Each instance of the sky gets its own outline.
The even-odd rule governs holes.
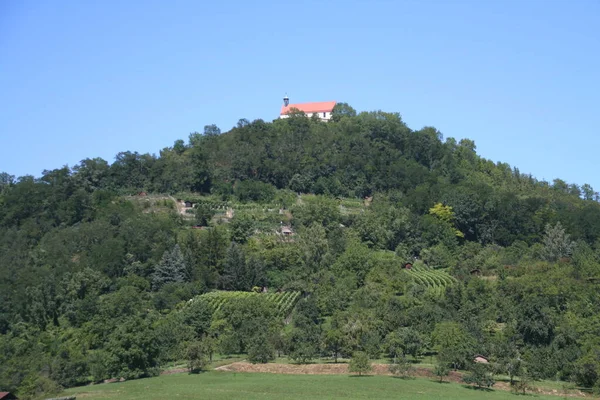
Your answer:
[[[241,118],[270,121],[278,117],[283,96],[287,93],[292,103],[335,100],[350,103],[356,110],[398,112],[411,129],[434,126],[446,137],[474,139],[479,155],[491,160],[505,162],[541,180],[563,179],[570,183],[589,184],[600,190],[600,170],[597,159],[600,143],[600,0],[576,0],[336,1],[159,1],[1,0],[0,5],[0,170],[18,176],[29,174],[39,177],[43,170],[76,165],[81,159],[101,157],[111,162],[120,150],[153,154],[213,122],[226,132]]]

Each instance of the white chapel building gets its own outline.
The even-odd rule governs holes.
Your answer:
[[[284,103],[281,109],[280,118],[288,118],[290,113],[292,109],[296,109],[305,113],[308,117],[312,117],[314,115],[318,116],[322,121],[327,121],[331,119],[333,109],[336,105],[336,101],[318,102],[289,104],[289,99],[286,95],[283,99]]]

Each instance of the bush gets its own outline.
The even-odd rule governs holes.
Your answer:
[[[62,392],[63,388],[56,382],[40,375],[28,375],[22,382],[18,390],[19,398],[24,399],[32,399],[54,395]]]
[[[405,378],[412,376],[416,370],[410,362],[403,356],[395,359],[389,366],[389,370],[392,374],[397,376],[401,376]]]
[[[438,361],[434,368],[433,373],[440,379],[440,383],[443,382],[444,377],[449,375],[450,369],[447,363],[442,362]]]
[[[372,366],[368,356],[366,352],[359,351],[354,353],[353,354],[349,366],[349,372],[357,372],[360,376],[365,373],[372,371]]]
[[[470,373],[463,378],[464,383],[473,384],[480,388],[489,388],[495,384],[495,381],[487,365],[480,363],[473,363],[470,368]]]
[[[530,379],[526,376],[522,376],[519,381],[515,381],[512,386],[510,391],[516,394],[526,394],[527,391],[532,389],[532,387],[530,383]]]
[[[208,355],[204,345],[201,341],[194,341],[189,343],[186,349],[185,357],[187,361],[187,365],[190,373],[197,373],[205,369],[208,364]]]

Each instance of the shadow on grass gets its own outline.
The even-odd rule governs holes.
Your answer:
[[[416,378],[417,377],[409,376],[391,376],[396,379],[407,380],[415,380]]]
[[[208,370],[191,370],[193,371],[188,371],[188,375],[198,375],[208,372]]]
[[[353,378],[368,378],[373,376],[374,375],[369,375],[363,374],[365,375],[351,375],[348,377]]]

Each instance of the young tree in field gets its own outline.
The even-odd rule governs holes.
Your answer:
[[[372,371],[372,366],[369,358],[366,352],[358,351],[353,353],[349,366],[349,372],[356,372],[361,376],[366,373]]]
[[[205,369],[208,364],[209,357],[207,352],[206,347],[202,341],[193,341],[186,346],[185,353],[185,357],[187,361],[188,368],[190,373],[197,373]]]
[[[404,378],[410,377],[415,371],[415,369],[411,363],[404,356],[398,357],[400,358],[395,358],[389,366],[389,370],[393,375],[400,376]]]
[[[438,360],[434,368],[433,373],[441,380],[438,382],[442,383],[444,378],[445,377],[449,375],[450,369],[447,363]]]
[[[469,374],[464,377],[463,380],[466,383],[471,384],[475,384],[479,388],[488,388],[494,385],[495,381],[488,365],[481,363],[472,363],[469,369]]]

